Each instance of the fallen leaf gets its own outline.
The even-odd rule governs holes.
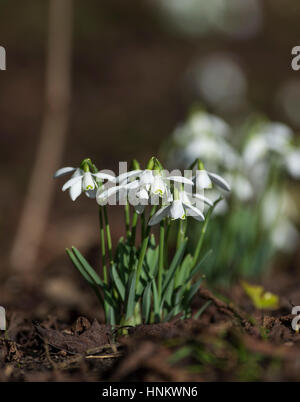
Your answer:
[[[45,342],[54,347],[61,350],[64,350],[70,353],[77,354],[85,354],[88,350],[110,343],[111,335],[111,329],[109,325],[100,325],[97,320],[94,320],[93,324],[87,329],[79,335],[66,334],[60,331],[55,330],[51,329],[45,329],[39,325],[35,325],[38,334]]]

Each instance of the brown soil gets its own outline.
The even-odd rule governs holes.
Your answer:
[[[230,290],[230,300],[226,298],[226,291],[222,291],[222,296],[217,296],[204,286],[194,300],[194,309],[198,311],[201,306],[206,306],[199,318],[183,320],[178,316],[172,322],[126,328],[112,328],[101,323],[103,319],[100,311],[96,313],[97,319],[78,317],[72,325],[66,325],[76,313],[75,305],[58,309],[55,314],[37,322],[32,319],[43,315],[45,301],[40,301],[35,310],[25,312],[15,300],[15,306],[8,310],[8,330],[0,336],[0,381],[201,381],[299,381],[300,341],[300,334],[292,330],[291,323],[292,318],[291,309],[300,297],[300,293],[293,279],[282,281],[277,273],[277,279],[274,283],[282,282],[280,310],[263,312],[255,310],[239,285]],[[38,291],[31,288],[30,294],[38,298]],[[86,289],[82,289],[84,293],[80,296],[87,302],[85,295]],[[284,292],[292,297],[284,297]]]

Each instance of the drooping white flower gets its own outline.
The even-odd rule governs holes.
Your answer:
[[[172,166],[180,165],[186,165],[191,163],[197,158],[203,160],[206,166],[213,170],[220,166],[228,169],[232,169],[238,166],[240,158],[238,154],[231,145],[229,141],[230,128],[226,122],[218,117],[207,113],[202,110],[192,114],[190,118],[185,123],[180,125],[176,128],[172,137],[173,146],[169,151],[169,159]]]
[[[300,179],[300,150],[299,148],[291,150],[289,153],[288,152],[285,158],[285,162],[287,169],[291,176],[295,178],[296,179]]]
[[[300,236],[298,231],[294,224],[288,219],[280,219],[272,230],[271,233],[271,240],[274,246],[278,249],[288,253],[292,252],[296,248],[299,241]]]
[[[110,197],[117,195],[123,191],[127,191],[128,200],[135,208],[136,212],[141,213],[144,211],[146,205],[153,204],[153,200],[156,200],[155,206],[157,202],[157,197],[162,199],[165,202],[171,202],[173,199],[170,189],[170,182],[173,181],[173,182],[186,184],[193,186],[193,181],[182,176],[177,176],[173,175],[169,176],[165,175],[163,171],[146,169],[147,170],[138,170],[125,173],[116,178],[116,182],[121,183],[109,189],[102,188],[98,190],[96,197],[97,201],[100,205],[106,204]],[[128,179],[134,180],[128,183]]]
[[[276,122],[271,123],[264,123],[260,125],[247,142],[244,149],[243,154],[243,159],[247,167],[251,167],[260,161],[264,158],[267,157],[269,152],[274,152],[282,156],[286,155],[290,149],[292,136],[292,132],[290,128],[284,124]]]
[[[196,186],[196,191],[198,192],[199,190],[208,189],[212,188],[213,184],[213,183],[222,189],[226,191],[231,191],[230,185],[229,185],[225,179],[218,175],[214,173],[206,171],[207,170],[198,170],[196,171],[196,175],[194,178]]]
[[[107,180],[111,182],[115,182],[116,178],[110,174],[98,172],[99,173],[92,173],[89,171],[85,171],[80,168],[69,167],[65,167],[60,169],[55,172],[54,177],[55,178],[62,176],[68,173],[74,172],[71,178],[62,186],[62,191],[69,189],[69,193],[72,200],[75,201],[80,195],[83,191],[89,198],[95,198],[98,185],[96,180]]]
[[[246,176],[239,172],[236,172],[232,173],[226,174],[226,179],[231,183],[232,187],[232,192],[239,200],[244,202],[249,200],[253,197],[254,193],[253,187],[252,185]]]
[[[170,204],[161,208],[153,215],[148,224],[150,226],[156,225],[158,223],[163,219],[167,217],[171,218],[173,220],[182,219],[186,219],[187,216],[191,216],[195,219],[202,222],[205,218],[202,211],[198,208],[192,205],[198,201],[189,194],[182,190],[183,191],[179,191],[177,199],[173,200]],[[210,202],[207,198],[206,201]]]
[[[142,173],[139,178],[138,188],[142,189],[146,189],[150,194],[157,195],[160,197],[164,197],[168,193],[170,186],[170,180],[177,183],[188,184],[193,186],[193,182],[189,179],[182,176],[167,176],[163,173],[157,170],[149,170],[145,169]]]

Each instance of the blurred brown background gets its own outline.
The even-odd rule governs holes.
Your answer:
[[[83,1],[73,0],[70,116],[63,156],[56,167],[77,166],[84,157],[91,157],[100,167],[117,171],[119,161],[129,161],[134,157],[143,162],[158,152],[163,139],[170,135],[176,124],[185,118],[192,104],[196,102],[204,105],[210,112],[218,114],[233,124],[253,112],[263,113],[273,120],[285,122],[297,131],[300,126],[300,73],[291,69],[291,48],[300,44],[300,3],[296,0],[245,1],[246,8],[230,0],[230,9],[218,14],[213,8],[216,2],[183,0],[173,11],[162,5],[163,0],[129,0]],[[7,70],[0,72],[1,199],[1,215],[0,222],[2,297],[0,288],[0,305],[9,299],[5,294],[20,289],[20,279],[22,275],[22,256],[17,269],[11,266],[11,251],[17,232],[38,148],[45,111],[45,95],[49,24],[49,1],[31,0],[24,2],[0,0],[0,44],[7,49]],[[33,276],[33,270],[53,272],[53,277],[63,270],[61,261],[65,261],[64,247],[75,244],[84,250],[97,243],[97,210],[83,195],[73,204],[67,195],[59,191],[64,180],[56,181],[47,223],[39,244],[39,257],[31,272],[26,270],[25,277]],[[199,64],[211,61],[234,68],[221,82],[227,81],[222,94],[221,102],[203,86],[203,76],[197,81]],[[114,238],[122,232],[121,212],[117,210],[111,217],[114,222]],[[196,7],[198,14],[185,12],[185,7]],[[41,195],[48,183],[44,183],[39,189]],[[67,275],[72,269],[65,260]],[[231,96],[237,96],[236,101],[230,104]],[[31,222],[33,228],[36,223],[33,216]],[[199,14],[199,21],[192,19]],[[180,12],[185,17],[180,21]]]

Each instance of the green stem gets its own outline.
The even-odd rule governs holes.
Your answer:
[[[181,244],[184,239],[185,234],[186,226],[184,226],[184,221],[180,219],[178,224],[177,241],[177,249],[179,248]]]
[[[138,215],[136,211],[134,211],[132,219],[131,234],[131,246],[133,246],[135,245],[136,233],[136,228],[138,219]]]
[[[108,220],[107,208],[105,204],[103,208],[104,213],[104,217],[106,229],[107,242],[109,258],[111,266],[112,265],[114,261],[113,262],[112,248],[112,244],[111,237],[110,228]]]
[[[126,233],[126,237],[130,237],[130,208],[128,202],[127,202],[124,208],[125,212],[125,223]]]
[[[102,262],[103,276],[103,280],[106,285],[108,282],[107,274],[106,259],[106,255],[105,238],[104,229],[102,212],[102,208],[100,206],[99,209],[99,214],[100,232],[100,236],[101,250]]]
[[[212,207],[210,207],[208,211],[204,222],[202,227],[201,232],[196,248],[193,259],[193,268],[196,265],[198,260],[201,249],[203,244],[204,238],[209,221],[212,213],[215,207],[222,199],[222,197],[219,197],[214,203]]]
[[[144,211],[141,215],[141,239],[143,240],[145,236],[146,226],[145,217],[145,213]]]
[[[171,227],[171,220],[169,219],[167,219],[167,225],[165,237],[165,243],[164,260],[165,266],[169,265],[168,264],[168,244],[169,238]]]
[[[148,244],[150,235],[150,230],[151,228],[148,224],[147,227],[145,230],[144,237],[143,239],[139,257],[137,268],[136,283],[136,290],[138,285],[141,273],[142,267],[147,249]],[[156,212],[157,206],[155,206],[157,205],[153,206],[150,212],[149,221],[151,218],[154,214]]]
[[[165,224],[163,219],[160,223],[160,235],[159,254],[159,258],[158,277],[158,297],[160,301],[161,299],[162,285],[162,280],[164,268],[164,251],[165,231]]]
[[[148,244],[149,238],[149,233],[143,240],[140,252],[137,269],[136,282],[136,291],[138,285],[142,269],[142,267],[144,260]]]

